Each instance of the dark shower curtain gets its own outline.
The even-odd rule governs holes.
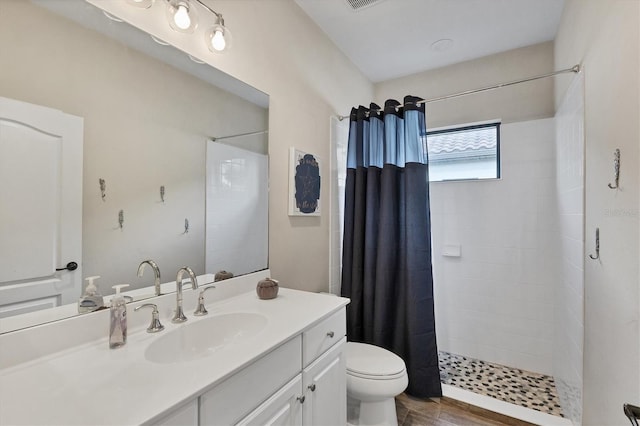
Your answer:
[[[362,106],[351,111],[347,163],[343,251],[342,296],[352,299],[347,309],[347,336],[350,341],[374,344],[388,349],[402,357],[406,364],[409,378],[407,393],[417,397],[441,396],[434,318],[428,174],[424,104],[417,104],[420,98],[406,96],[402,107],[395,99],[386,101],[384,111],[378,113],[379,105],[371,104],[369,110]]]

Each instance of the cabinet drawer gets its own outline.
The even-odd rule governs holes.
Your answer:
[[[346,334],[346,311],[343,307],[341,310],[333,314],[303,333],[303,366],[305,367],[313,361],[332,346],[340,341]]]
[[[289,425],[296,426],[302,424],[302,404],[300,400],[302,397],[302,379],[300,374],[291,381],[235,426],[262,426],[266,425],[273,426],[285,426]]]
[[[211,390],[200,396],[200,425],[233,425],[248,414],[299,373],[301,369],[300,336],[297,336],[240,371]]]

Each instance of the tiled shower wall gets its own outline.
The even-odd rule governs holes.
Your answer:
[[[557,275],[557,236],[555,126],[553,118],[507,124],[501,126],[501,149],[502,179],[496,180],[431,183],[432,234],[436,323],[439,349],[449,352],[549,375],[553,374],[554,287]],[[446,246],[460,246],[461,257],[444,256]]]
[[[583,358],[584,336],[584,137],[584,116],[583,73],[576,76],[556,114],[557,199],[559,219],[559,268],[558,283],[555,294],[556,304],[556,322],[554,338],[554,377],[564,414],[576,425],[581,424],[582,411]]]

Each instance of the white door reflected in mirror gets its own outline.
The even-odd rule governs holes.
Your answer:
[[[57,110],[1,97],[0,100],[0,217],[0,318],[26,313],[76,302],[79,294],[82,277],[81,261],[82,251],[82,172],[83,150],[83,118],[70,115]],[[72,261],[79,266],[75,269],[66,267]]]

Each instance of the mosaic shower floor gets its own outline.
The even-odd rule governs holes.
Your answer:
[[[563,416],[553,377],[496,364],[445,352],[439,351],[439,358],[441,382],[453,386],[500,400],[556,416]]]

